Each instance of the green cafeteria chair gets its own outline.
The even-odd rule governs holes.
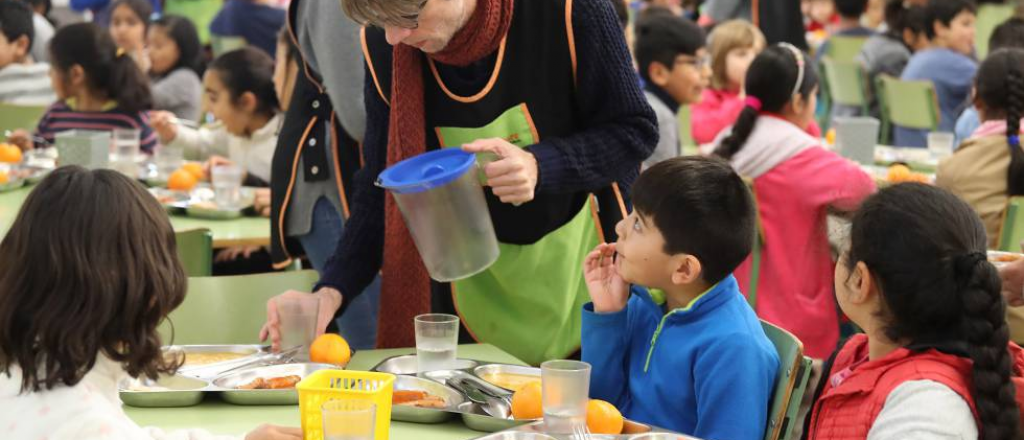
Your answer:
[[[831,36],[828,41],[828,52],[823,54],[834,60],[841,61],[854,61],[861,51],[868,37],[846,36]]]
[[[841,61],[835,60],[830,57],[823,57],[822,62],[822,67],[828,88],[828,93],[832,102],[847,106],[860,107],[862,115],[868,115],[868,101],[866,95],[866,84],[865,75],[860,64],[855,61]]]
[[[1009,199],[1007,206],[1004,212],[1003,222],[1000,233],[999,244],[999,250],[1007,252],[1021,252],[1022,241],[1024,243],[1024,197],[1020,196],[1016,196]]]
[[[253,344],[260,343],[258,333],[266,319],[266,304],[269,299],[288,290],[309,291],[319,278],[316,270],[278,272],[250,275],[210,277],[191,277],[188,281],[188,289],[184,302],[160,325],[159,329],[164,345]]]
[[[200,42],[203,46],[210,43],[210,36],[209,27],[212,22],[223,6],[224,0],[165,0],[164,9],[165,14],[173,14],[183,16],[189,19],[194,24],[200,38]]]
[[[892,125],[899,125],[905,128],[931,131],[937,131],[940,120],[940,114],[937,97],[933,83],[926,80],[901,80],[888,75],[880,75],[877,79],[876,88],[881,111],[881,138],[883,142],[891,139]]]
[[[247,43],[245,39],[241,37],[227,36],[223,36],[214,34],[210,34],[210,41],[213,54],[215,58],[220,56],[228,52],[246,47]]]
[[[4,131],[11,130],[23,129],[30,132],[34,131],[37,126],[40,119],[45,112],[48,106],[29,106],[0,103],[0,136]],[[6,140],[6,136],[1,136],[0,141]]]
[[[797,418],[801,402],[806,391],[811,372],[812,360],[804,355],[802,342],[792,334],[780,328],[766,322],[762,321],[762,327],[776,349],[780,362],[780,367],[776,377],[775,385],[770,403],[768,424],[765,433],[764,440],[790,440],[793,433],[794,424],[798,422]]]
[[[208,276],[212,276],[212,256],[213,252],[212,245],[213,240],[211,231],[207,229],[195,229],[176,233],[177,253],[183,267],[187,276],[193,277]]]
[[[992,33],[996,27],[1013,16],[1016,7],[1018,2],[1007,2],[1004,4],[986,3],[978,6],[975,27],[975,43],[976,55],[979,60],[983,60],[987,55],[989,51],[988,43]]]

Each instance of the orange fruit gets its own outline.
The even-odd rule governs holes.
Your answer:
[[[190,191],[197,184],[198,180],[189,172],[183,169],[180,169],[173,172],[168,179],[168,189],[182,191]]]
[[[197,181],[204,179],[204,173],[202,164],[195,162],[188,162],[182,165],[181,169],[187,171],[195,177]]]
[[[910,179],[911,173],[910,168],[905,165],[900,164],[896,164],[889,167],[887,175],[887,181],[894,183],[904,182]]]
[[[511,410],[513,418],[518,420],[531,419],[538,419],[543,417],[542,400],[542,387],[540,382],[530,382],[523,386],[517,391],[513,395],[511,402]]]
[[[323,363],[344,366],[349,362],[351,355],[351,350],[349,345],[345,339],[337,334],[329,333],[325,333],[314,340],[310,347],[310,361],[317,363]]]
[[[835,145],[836,139],[836,132],[835,128],[830,128],[826,134],[826,143],[830,145]]]
[[[9,183],[9,177],[8,173],[4,171],[0,171],[0,185]]]
[[[7,144],[0,144],[0,162],[9,163],[20,163],[22,160],[22,154],[21,149],[16,146]]]
[[[596,434],[605,434],[618,435],[622,433],[624,423],[624,419],[621,413],[611,403],[601,400],[589,400],[587,407],[587,425],[591,433]]]

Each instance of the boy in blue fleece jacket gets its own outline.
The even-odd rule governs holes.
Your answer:
[[[710,158],[680,157],[661,162],[642,173],[633,187],[634,212],[617,225],[618,242],[599,245],[584,262],[584,271],[592,302],[584,306],[582,329],[582,359],[592,365],[590,397],[610,401],[630,419],[713,440],[761,440],[766,428],[768,407],[779,365],[778,355],[730,273],[750,255],[755,228],[755,206],[747,186],[725,161]]]

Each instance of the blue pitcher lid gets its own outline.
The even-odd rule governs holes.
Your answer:
[[[404,160],[384,170],[378,177],[376,184],[397,194],[418,193],[445,185],[461,177],[475,162],[475,154],[465,152],[458,148],[444,148],[429,152]]]

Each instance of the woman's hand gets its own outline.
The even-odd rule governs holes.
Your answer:
[[[271,193],[269,188],[258,188],[253,192],[255,193],[254,206],[255,211],[261,216],[265,217],[269,217],[271,213]]]
[[[322,335],[342,305],[343,298],[340,292],[332,288],[324,287],[313,294],[290,290],[267,301],[267,320],[260,332],[259,336],[261,341],[265,341],[269,338],[271,342],[273,352],[279,352],[281,348],[280,318],[277,308],[276,299],[281,298],[303,298],[312,295],[319,299],[319,311],[316,332],[316,336]]]

